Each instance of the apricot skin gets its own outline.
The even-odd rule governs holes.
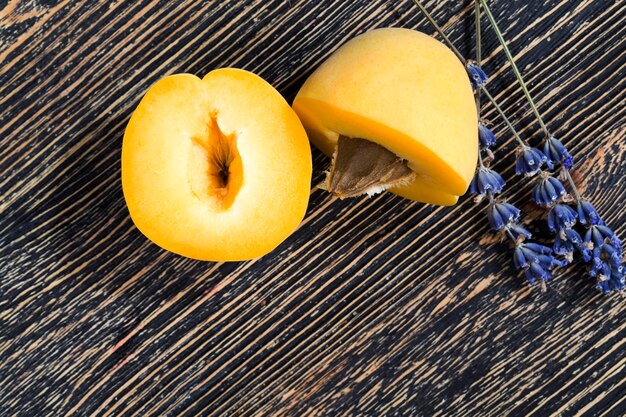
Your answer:
[[[262,256],[275,248],[295,230],[305,214],[309,198],[312,166],[310,149],[306,134],[297,116],[278,92],[261,78],[246,71],[234,69],[220,69],[211,72],[201,79],[189,74],[181,74],[165,77],[152,86],[143,98],[131,118],[125,132],[122,151],[122,182],[124,194],[132,220],[142,233],[162,248],[190,258],[214,261],[240,261]],[[227,162],[228,172],[220,171],[218,160]],[[218,131],[223,133],[219,142]],[[222,184],[227,176],[227,185]]]
[[[336,51],[307,79],[294,100],[293,107],[303,123],[312,142],[328,156],[332,156],[339,135],[370,140],[379,144],[408,161],[409,167],[418,175],[410,185],[390,189],[394,193],[413,200],[442,205],[452,205],[467,190],[476,166],[478,147],[476,108],[470,83],[464,67],[450,50],[432,37],[412,30],[396,28],[372,30],[351,40]]]

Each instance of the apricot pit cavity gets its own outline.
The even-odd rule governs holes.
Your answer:
[[[362,138],[351,138],[340,134],[332,161],[331,168],[322,187],[340,198],[357,197],[366,194],[371,196],[391,188],[410,184],[417,175],[408,167],[407,162],[382,146],[378,144]]]

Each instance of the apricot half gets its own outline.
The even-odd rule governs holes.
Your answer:
[[[310,148],[306,134],[297,116],[280,94],[260,77],[246,71],[235,69],[220,69],[211,72],[202,79],[190,74],[173,75],[162,79],[150,88],[131,117],[125,132],[122,151],[122,182],[124,194],[132,219],[141,232],[158,245],[177,254],[201,260],[228,261],[252,259],[270,252],[293,232],[304,216],[309,198],[312,166]]]
[[[340,197],[363,192],[372,193],[389,187],[391,192],[413,200],[443,205],[452,205],[468,188],[476,166],[478,149],[477,114],[471,85],[464,66],[446,46],[429,36],[412,30],[396,28],[386,28],[372,31],[356,37],[338,49],[307,79],[294,100],[293,107],[303,123],[312,142],[328,156],[334,156],[329,178],[338,170],[344,171],[339,179],[330,179],[326,187],[341,190]],[[361,153],[356,157],[352,154],[341,157],[342,149],[351,152],[356,149]],[[389,178],[383,181],[371,181],[375,176]],[[380,146],[376,148],[366,145],[363,140]],[[393,168],[385,169],[385,164],[392,164]],[[345,166],[353,172],[346,174]],[[370,175],[366,179],[358,175]]]

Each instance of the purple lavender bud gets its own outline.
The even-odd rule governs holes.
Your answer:
[[[494,133],[481,122],[478,122],[478,130],[479,142],[482,147],[488,148],[495,144],[497,140]]]
[[[532,233],[522,226],[518,224],[514,223],[507,226],[507,228],[513,236],[515,240],[519,239],[522,236],[527,239],[529,239],[532,237]]]
[[[612,245],[607,243],[604,243],[601,248],[606,255],[608,259],[611,266],[619,267],[621,266],[622,256],[620,251]]]
[[[532,198],[538,205],[547,207],[550,206],[562,198],[566,195],[566,191],[562,183],[557,179],[550,176],[546,176],[538,181],[532,191]]]
[[[505,182],[501,176],[496,172],[488,168],[481,166],[477,171],[470,185],[470,192],[479,195],[485,195],[489,193],[496,194],[501,192],[505,184]]]
[[[517,270],[518,269],[524,268],[528,266],[528,261],[525,256],[524,252],[519,246],[515,249],[514,254],[514,264]]]
[[[557,204],[548,212],[548,226],[553,233],[562,229],[569,228],[573,227],[576,223],[577,219],[577,215],[576,211],[567,205],[561,204]]]
[[[483,71],[481,67],[474,63],[468,63],[466,67],[468,74],[470,77],[470,81],[474,89],[479,89],[487,82],[488,78],[487,74]]]
[[[552,249],[546,246],[531,242],[526,242],[517,245],[514,252],[514,262],[517,269],[526,267],[530,262],[539,262],[538,255],[546,255],[551,256],[552,252]]]
[[[609,294],[613,292],[620,292],[624,291],[625,287],[625,278],[623,273],[611,272],[611,276],[607,279],[599,281],[596,285],[596,288],[600,291],[605,294]]]
[[[491,228],[495,230],[500,230],[509,224],[515,222],[519,219],[520,214],[520,210],[511,204],[507,203],[494,203],[489,206],[487,213],[488,218]]]
[[[544,268],[550,270],[554,266],[565,266],[569,263],[566,261],[555,258],[551,255],[538,255],[537,259],[538,259],[539,264]]]
[[[548,280],[552,278],[552,274],[547,270],[543,268],[540,264],[532,262],[530,266],[525,272],[526,277],[531,285],[534,285],[537,279],[544,281]]]
[[[533,251],[537,253],[547,254],[551,254],[552,252],[551,248],[548,247],[540,244],[530,242],[524,244],[525,248]]]
[[[597,224],[604,225],[604,223],[596,210],[593,205],[589,202],[585,200],[580,200],[577,206],[578,218],[582,224],[596,225]]]
[[[537,279],[546,281],[552,277],[550,270],[555,266],[565,266],[566,262],[555,259],[552,255],[552,249],[535,243],[523,243],[516,246],[514,254],[514,262],[517,269],[524,269],[525,275],[531,285],[535,283]]]
[[[550,169],[554,169],[554,165],[562,164],[567,169],[571,168],[573,164],[573,158],[562,143],[562,142],[553,136],[552,136],[546,140],[544,144],[543,152],[547,158],[546,164]]]
[[[591,260],[591,253],[582,243],[583,241],[581,236],[573,229],[566,228],[560,230],[557,234],[553,247],[554,253],[565,257],[565,259],[570,263],[573,259],[573,254],[576,248],[582,253],[587,262]]]
[[[547,157],[538,149],[529,147],[526,147],[521,149],[517,158],[516,165],[516,174],[519,175],[532,176],[540,172],[543,164],[547,161]]]
[[[570,256],[573,254],[575,247],[573,242],[569,240],[564,236],[559,233],[556,237],[553,246],[554,253],[558,255],[566,256]]]
[[[525,264],[521,264],[520,268],[524,268],[524,273],[530,285],[534,285],[537,279],[545,281],[553,277],[550,271],[556,266],[562,266],[566,265],[566,262],[560,261],[558,259],[554,259],[551,255],[536,254],[535,256],[525,257]]]
[[[594,255],[597,250],[606,242],[610,243],[616,249],[621,252],[622,248],[620,239],[617,236],[609,227],[602,225],[592,225],[587,231],[584,238],[585,243],[593,243],[594,249]]]
[[[589,274],[593,277],[597,277],[598,275],[602,274],[603,271],[608,271],[609,275],[610,273],[610,268],[598,257],[594,257],[592,260],[592,264],[589,270]]]
[[[609,294],[613,292],[620,292],[624,291],[626,282],[624,274],[624,268],[620,265],[615,266],[610,265],[598,258],[594,258],[592,266],[589,271],[590,275],[598,279],[596,286],[602,293]]]

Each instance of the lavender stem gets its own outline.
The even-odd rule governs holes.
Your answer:
[[[476,42],[476,62],[479,67],[482,59],[481,47],[482,42],[481,37],[480,14],[480,7],[479,3],[475,3],[474,14],[475,12],[475,20]],[[477,114],[479,121],[481,114],[481,90],[477,89],[475,93],[475,97],[477,110]]]
[[[564,168],[562,168],[563,171],[567,180],[571,187],[577,202],[578,202],[582,199],[576,186],[568,170]]]
[[[490,23],[508,59],[520,85],[542,129],[547,137],[549,138],[551,135],[546,126],[525,83],[505,40],[485,0],[474,0],[480,3],[483,7]]]
[[[526,142],[520,137],[517,131],[512,124],[504,112],[495,99],[489,92],[485,86],[481,86],[482,91],[492,103],[509,128],[520,145],[526,147],[528,146]]]

